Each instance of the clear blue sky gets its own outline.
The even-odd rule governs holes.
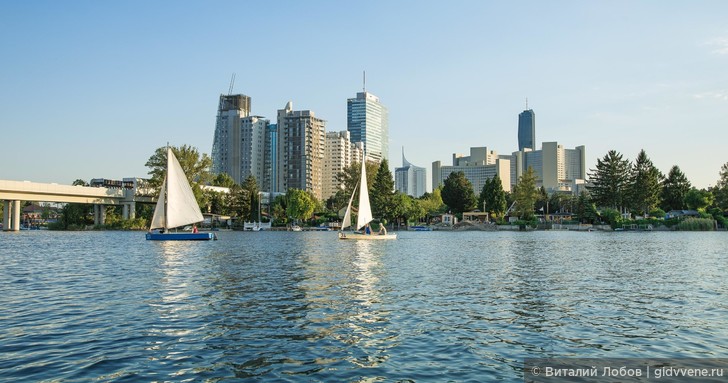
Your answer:
[[[506,155],[517,149],[517,116],[524,108],[525,97],[536,114],[536,142],[557,141],[569,148],[586,144],[589,169],[612,148],[632,160],[642,148],[664,174],[677,164],[696,187],[714,186],[721,166],[728,158],[728,1],[359,1],[1,1],[0,6],[0,142],[3,148],[0,179],[70,184],[74,179],[147,177],[146,161],[159,146],[188,144],[210,154],[218,97],[228,91],[231,74],[236,73],[234,92],[252,96],[252,113],[275,120],[276,111],[292,100],[295,110],[308,109],[327,121],[327,131],[346,130],[346,100],[362,89],[362,70],[367,72],[367,90],[379,96],[390,112],[390,166],[401,166],[402,145],[409,161],[430,171],[433,160],[449,164],[453,153],[468,153],[471,146],[486,146]]]

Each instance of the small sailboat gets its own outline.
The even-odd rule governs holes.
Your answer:
[[[153,216],[149,231],[146,235],[146,240],[206,240],[217,239],[214,233],[197,233],[195,229],[191,232],[170,232],[170,230],[203,221],[203,217],[187,178],[179,162],[176,158],[171,148],[167,147],[167,173],[163,182]]]
[[[342,223],[341,230],[339,233],[339,239],[373,240],[397,239],[397,234],[388,234],[383,224],[379,233],[372,233],[369,229],[368,225],[373,219],[369,198],[366,174],[366,157],[363,155],[361,170],[360,184],[356,185],[350,198]],[[343,230],[351,225],[351,218],[352,204],[357,187],[360,189],[357,222],[356,228],[361,231],[364,227],[364,232],[358,232],[345,233]]]

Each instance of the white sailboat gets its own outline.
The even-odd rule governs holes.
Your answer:
[[[203,217],[187,178],[179,162],[176,158],[171,148],[167,147],[167,173],[163,182],[153,216],[149,231],[146,235],[146,240],[205,240],[216,239],[215,233],[179,232],[170,232],[171,229],[193,224],[203,221]]]
[[[373,219],[369,198],[366,174],[366,157],[363,155],[361,170],[361,176],[359,184],[355,186],[344,216],[339,234],[339,239],[373,240],[396,239],[397,234],[388,234],[382,224],[382,231],[378,233],[367,233],[368,225]],[[360,232],[344,233],[343,230],[351,225],[351,215],[353,198],[356,193],[357,186],[360,188],[358,213],[356,229],[361,230],[365,228],[364,232]]]

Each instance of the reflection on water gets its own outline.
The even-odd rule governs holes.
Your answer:
[[[401,233],[397,241],[338,241],[335,233],[221,232],[219,241],[199,243],[145,241],[140,233],[2,233],[0,241],[0,381],[217,381],[238,378],[256,381],[521,381],[520,368],[524,357],[728,357],[728,317],[725,233],[581,233],[559,232],[513,233]]]

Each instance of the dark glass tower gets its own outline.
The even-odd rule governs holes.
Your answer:
[[[518,148],[520,152],[525,148],[531,148],[532,150],[536,150],[535,135],[535,114],[532,109],[528,109],[519,114],[518,125]]]

